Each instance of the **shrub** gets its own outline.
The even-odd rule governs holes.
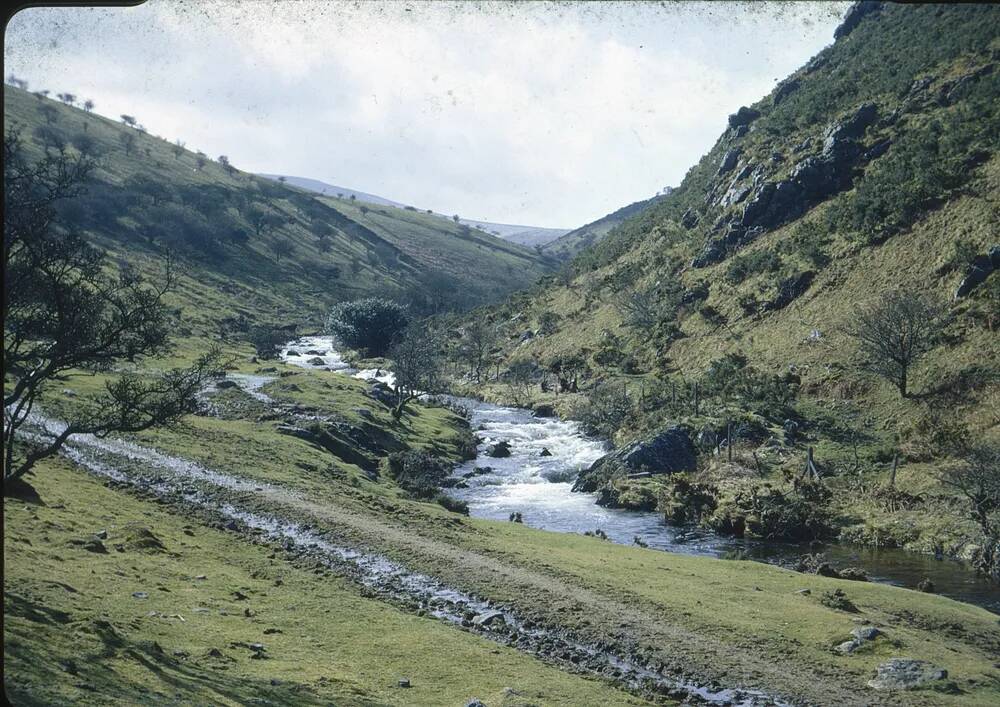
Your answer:
[[[805,541],[825,538],[832,534],[832,519],[829,503],[832,493],[820,482],[802,481],[795,483],[791,489],[781,490],[766,483],[760,486],[752,484],[737,489],[733,496],[724,500],[706,520],[706,525],[722,533],[742,537],[787,541]]]
[[[332,310],[327,321],[327,331],[343,345],[363,352],[368,356],[383,356],[409,323],[409,318],[404,308],[395,302],[380,298],[369,298],[337,304]]]
[[[752,275],[767,272],[777,272],[782,267],[782,258],[772,250],[762,250],[745,255],[734,257],[727,268],[725,275],[725,279],[732,284],[739,284]]]
[[[469,515],[469,508],[467,503],[462,500],[453,498],[444,493],[440,493],[435,496],[434,501],[449,511],[465,515]]]
[[[250,341],[254,346],[257,357],[263,360],[273,359],[278,357],[279,349],[289,338],[287,334],[278,329],[268,326],[254,326],[250,332]]]
[[[391,453],[384,462],[389,474],[401,488],[418,498],[438,500],[440,484],[452,473],[452,463],[423,451],[403,451]]]

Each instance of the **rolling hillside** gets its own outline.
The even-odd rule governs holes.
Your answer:
[[[569,229],[559,229],[510,224],[504,224],[468,219],[459,217],[458,223],[518,244],[533,247],[550,243],[566,234]],[[382,206],[390,206],[402,209],[409,207],[405,204],[372,194],[330,184],[318,180],[292,176],[284,176],[286,183],[331,197],[349,201],[357,201]],[[423,209],[421,213],[429,213],[441,219],[451,220],[453,216]],[[258,176],[278,180],[281,175],[262,174]]]
[[[429,282],[445,293],[462,291],[462,299],[441,295],[440,304],[467,306],[528,285],[547,269],[538,254],[484,234],[475,236],[475,257],[460,258],[461,267],[454,267],[449,251],[464,252],[471,246],[458,226],[436,218],[418,232],[405,228],[397,233],[392,227],[407,225],[404,219],[383,224],[378,233],[355,219],[358,210],[340,209],[336,202],[317,199],[313,193],[251,175],[121,123],[5,85],[5,128],[18,130],[27,149],[35,154],[63,149],[73,155],[85,154],[98,162],[86,194],[63,204],[62,221],[66,227],[82,229],[91,240],[116,258],[152,275],[160,270],[167,253],[178,262],[179,280],[175,298],[185,330],[217,331],[220,326],[245,327],[247,321],[319,322],[331,302],[375,293],[406,299]]]

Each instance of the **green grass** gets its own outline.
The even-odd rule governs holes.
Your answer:
[[[58,461],[40,468],[36,482],[47,502],[43,507],[8,502],[5,515],[5,689],[14,704],[120,704],[124,703],[247,704],[262,699],[279,704],[464,704],[476,696],[490,704],[635,704],[639,702],[598,682],[567,674],[513,650],[363,596],[344,580],[293,566],[275,557],[268,545],[254,545],[226,533],[192,524],[153,505],[110,490]],[[106,529],[109,554],[94,554],[70,543]],[[134,543],[137,528],[149,529],[162,544],[163,550],[145,549]],[[264,643],[266,660],[252,660],[250,649],[232,644]],[[409,678],[412,688],[398,688],[398,679]],[[133,592],[147,592],[147,599],[133,598]],[[221,650],[222,657],[209,656],[211,649]],[[236,590],[250,598],[236,601]],[[124,543],[124,553],[112,548]]]

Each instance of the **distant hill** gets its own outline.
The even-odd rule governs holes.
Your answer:
[[[648,199],[636,202],[621,208],[595,221],[575,229],[544,245],[543,252],[561,260],[571,259],[581,251],[595,244],[612,229],[630,217],[636,215],[666,196],[669,192]]]
[[[505,240],[532,247],[546,244],[559,238],[569,232],[569,229],[548,228],[511,224],[504,224],[460,218],[458,223],[482,230]],[[354,200],[378,205],[404,208],[408,205],[379,196],[303,177],[284,176],[285,183],[328,196],[350,201]],[[452,219],[451,215],[432,211],[432,215],[445,219]],[[260,174],[259,176],[277,180],[282,175],[268,174]]]
[[[161,271],[167,253],[174,258],[180,278],[173,298],[184,331],[215,333],[226,327],[237,333],[254,321],[320,323],[331,303],[376,293],[427,307],[431,311],[492,301],[513,290],[529,286],[550,269],[548,261],[534,251],[437,217],[422,217],[419,229],[413,226],[411,212],[393,207],[393,217],[367,217],[348,201],[320,198],[310,191],[249,174],[110,119],[5,84],[4,89],[5,130],[16,129],[30,157],[64,149],[70,156],[85,153],[98,162],[84,195],[61,203],[61,226],[80,231],[115,260],[153,276]]]

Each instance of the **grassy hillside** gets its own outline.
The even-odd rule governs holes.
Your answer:
[[[565,234],[567,229],[548,228],[511,224],[502,224],[463,218],[459,218],[458,223],[498,237],[506,241],[530,247],[547,243]],[[274,179],[283,179],[288,183],[304,189],[344,200],[363,202],[368,205],[386,206],[412,210],[417,208],[379,196],[307,178],[290,176],[282,177],[278,175],[262,174],[262,176]],[[424,213],[430,213],[444,219],[451,219],[451,216],[424,209],[418,209]]]
[[[441,302],[461,308],[468,307],[470,294],[479,299],[498,300],[512,290],[528,287],[554,267],[554,262],[530,249],[424,211],[384,205],[376,206],[337,197],[317,197],[320,202],[329,205],[391,244],[406,258],[418,263],[424,275],[417,275],[408,293],[409,299],[439,298]],[[452,273],[450,283],[444,273]]]
[[[702,481],[722,485],[724,499],[762,474],[771,483],[801,472],[810,445],[835,494],[843,539],[975,556],[983,542],[957,499],[934,480],[962,446],[1000,439],[1000,337],[996,334],[1000,279],[996,274],[965,298],[954,295],[976,256],[987,254],[998,242],[1000,169],[1000,11],[991,6],[908,6],[887,4],[799,70],[739,117],[673,193],[618,226],[573,261],[572,273],[474,317],[497,325],[506,362],[533,360],[553,388],[556,375],[579,378],[582,395],[533,394],[593,423],[594,428],[621,444],[677,422],[723,437],[734,421],[736,454],[732,463],[702,447]],[[946,313],[933,348],[914,370],[911,397],[903,398],[889,383],[861,371],[856,341],[846,332],[859,306],[894,288],[933,298]],[[879,495],[897,453],[905,510]],[[672,491],[655,482],[636,495],[665,507]],[[835,173],[818,192],[807,182],[811,168]],[[485,393],[509,399],[509,386],[491,382]],[[797,439],[783,432],[788,419],[803,433]],[[694,383],[699,383],[700,406],[694,408]],[[631,496],[624,480],[614,492]]]
[[[570,260],[585,249],[594,245],[617,226],[629,218],[643,211],[651,206],[662,197],[654,197],[650,199],[640,201],[621,208],[595,221],[580,227],[560,237],[545,244],[542,249],[543,253],[564,260]]]
[[[288,545],[220,519],[211,508],[228,504],[296,523],[332,543],[374,552],[525,617],[536,628],[611,648],[680,678],[723,685],[746,684],[804,702],[915,704],[990,704],[995,698],[996,617],[985,610],[919,592],[797,573],[758,563],[707,559],[620,546],[592,537],[544,532],[519,524],[471,519],[409,496],[385,470],[376,477],[342,457],[282,431],[285,415],[263,415],[260,402],[234,387],[210,391],[205,410],[174,427],[136,434],[128,455],[107,461],[134,478],[140,489],[107,488],[79,468],[58,460],[43,464],[32,479],[45,505],[9,501],[5,529],[5,680],[10,696],[45,704],[110,696],[143,702],[163,699],[239,703],[262,693],[281,703],[461,704],[477,696],[488,704],[670,703],[649,693],[634,697],[600,680],[572,674],[579,669],[553,646],[535,651],[510,632],[476,635],[433,619],[421,602],[385,596],[318,562],[308,545]],[[385,448],[424,447],[453,458],[458,452],[454,414],[441,407],[416,407],[395,427],[386,406],[365,395],[368,385],[340,374],[275,365],[269,372],[242,362],[238,372],[273,375],[261,391],[300,414],[335,416],[337,429],[376,438]],[[949,679],[906,694],[875,692],[865,685],[877,665],[895,655],[922,659],[948,670]],[[166,468],[142,460],[145,447],[248,482],[245,490],[226,488]],[[860,620],[877,625],[885,635],[851,657],[833,652]],[[69,375],[61,405],[74,406],[100,387],[101,375]],[[831,606],[825,595],[840,589],[858,611]],[[200,494],[212,501],[200,510],[184,501]],[[93,551],[93,537],[105,535],[106,553]],[[178,491],[142,490],[143,480]],[[256,643],[264,644],[263,659],[254,659]],[[396,687],[405,676],[413,687]]]
[[[470,246],[455,229],[439,218],[416,229],[404,219],[386,221],[378,233],[353,218],[359,213],[319,199],[309,192],[245,173],[136,129],[10,86],[4,86],[6,128],[18,127],[30,152],[61,149],[90,156],[99,164],[85,196],[65,202],[61,216],[66,227],[80,229],[117,259],[152,274],[168,253],[176,259],[182,275],[174,298],[187,329],[214,332],[223,320],[238,326],[243,320],[318,321],[330,303],[377,292],[406,299],[416,284],[431,283],[441,290],[462,290],[463,300],[448,300],[466,306],[524,286],[544,272],[546,267],[536,253],[482,234],[476,235],[477,258],[460,258],[461,268],[454,268],[446,252],[453,248],[461,252]]]

